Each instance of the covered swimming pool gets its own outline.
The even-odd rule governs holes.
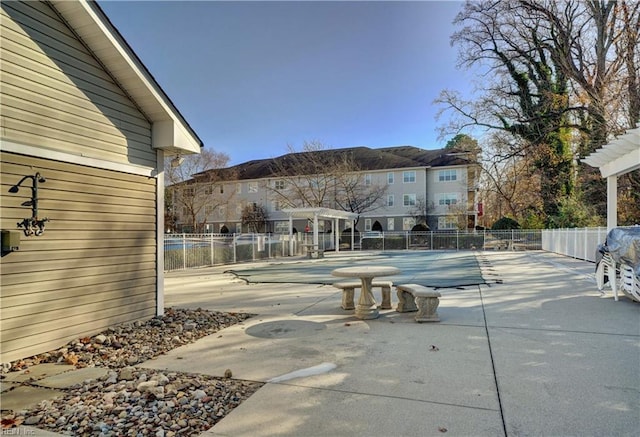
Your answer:
[[[387,278],[395,283],[413,283],[436,288],[454,288],[488,283],[483,276],[479,261],[474,252],[430,251],[413,251],[409,252],[383,252],[357,256],[330,256],[320,260],[305,260],[289,262],[281,262],[258,266],[239,266],[226,270],[249,283],[274,283],[333,284],[338,279],[330,274],[335,268],[364,265],[380,266],[385,265],[396,267],[401,270],[400,274]]]

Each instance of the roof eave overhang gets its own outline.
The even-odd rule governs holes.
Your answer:
[[[294,218],[307,218],[313,216],[335,219],[355,220],[358,218],[358,214],[350,212],[320,207],[305,207],[301,208],[285,208],[280,211]]]
[[[104,13],[94,1],[80,0],[76,1],[56,0],[48,0],[52,6],[115,80],[136,104],[148,119],[152,127],[152,148],[163,150],[169,154],[187,154],[200,153],[202,142],[123,38],[111,23]]]
[[[640,168],[640,128],[636,128],[628,131],[589,155],[582,161],[593,167],[599,167],[602,177],[618,176],[635,170]]]

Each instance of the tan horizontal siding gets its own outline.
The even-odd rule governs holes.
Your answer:
[[[3,116],[8,118],[19,119],[28,114],[34,117],[38,117],[42,126],[64,132],[73,126],[75,134],[82,139],[88,137],[101,140],[97,145],[103,144],[110,149],[129,146],[144,151],[150,144],[149,137],[129,132],[124,137],[121,130],[112,124],[106,124],[103,120],[94,122],[83,115],[76,115],[72,113],[63,111],[62,107],[51,107],[44,105],[40,102],[32,102],[20,97],[5,93],[3,93]]]
[[[152,184],[140,184],[140,176],[136,175],[95,168],[90,170],[92,176],[108,182],[97,181],[93,184],[93,180],[87,179],[83,185],[94,185],[103,189],[105,185],[111,180],[117,182],[117,186],[112,186],[113,190],[123,189],[148,193],[156,191]],[[77,182],[78,178],[84,176],[88,170],[82,166],[73,166],[70,168],[68,164],[63,162],[47,160],[40,160],[33,170],[42,172],[44,170],[56,172],[53,176],[55,176],[56,182],[63,181],[68,181]],[[8,174],[22,175],[23,172],[20,161],[12,168],[12,161],[8,160],[3,160],[2,164],[3,166],[2,171]],[[14,181],[2,181],[2,183],[11,185]]]
[[[55,235],[55,231],[51,232],[45,232],[43,236],[37,237],[40,241],[34,241],[36,237],[27,237],[23,236],[20,243],[20,250],[13,254],[13,259],[20,258],[22,254],[31,251],[48,252],[53,251],[82,250],[89,251],[95,249],[120,248],[130,248],[131,252],[136,254],[151,250],[150,248],[155,247],[155,239],[146,233],[145,236],[134,240],[128,239],[110,239],[86,240],[80,239],[74,240],[54,239],[48,235]],[[7,259],[2,259],[2,266],[8,265],[11,261]],[[18,229],[14,222],[12,227],[10,223],[8,228]],[[156,226],[153,226],[154,231]]]
[[[85,287],[87,291],[91,290],[98,285],[109,284],[115,287],[122,282],[128,282],[132,285],[142,286],[150,279],[155,278],[155,271],[143,271],[137,270],[129,272],[122,272],[114,277],[95,276],[81,277],[76,277],[71,275],[64,281],[44,281],[39,283],[35,286],[31,283],[26,282],[13,285],[9,285],[3,286],[3,291],[0,299],[16,296],[37,293],[46,293],[52,291],[59,293],[72,293],[78,288]]]
[[[41,312],[40,307],[46,305],[53,309],[67,307],[67,301],[72,301],[76,306],[95,302],[97,294],[102,300],[118,299],[147,289],[155,285],[155,277],[141,277],[135,280],[111,281],[107,283],[97,283],[90,286],[66,287],[65,298],[60,299],[60,290],[41,291],[32,293],[13,293],[3,297],[3,310],[11,311],[7,316],[17,317],[26,314],[32,314]]]
[[[68,93],[80,95],[90,93],[104,98],[103,103],[111,102],[119,114],[141,115],[132,103],[125,98],[125,93],[115,85],[111,78],[100,65],[64,24],[54,15],[37,15],[41,12],[52,12],[48,6],[42,3],[34,2],[27,4],[19,2],[13,2],[3,6],[3,27],[8,30],[2,34],[5,40],[3,48],[9,61],[19,59],[14,64],[23,66],[30,74],[26,76],[38,82],[54,80],[68,84]],[[41,75],[32,76],[30,72],[39,73],[45,70]],[[65,75],[56,74],[61,70],[65,71]],[[19,56],[11,58],[12,54]]]
[[[92,137],[91,133],[65,121],[61,122],[65,129],[60,129],[60,124],[50,118],[44,117],[35,117],[26,111],[17,115],[7,108],[3,108],[3,130],[7,133],[6,138],[12,141],[31,144],[44,142],[49,146],[75,155],[101,159],[112,162],[119,162],[153,166],[156,163],[149,160],[144,161],[138,156],[145,153],[130,153],[123,140],[123,144],[110,144],[97,134]]]
[[[46,278],[46,281],[59,281],[63,283],[69,275],[70,271],[70,264],[75,264],[71,270],[73,275],[77,278],[92,276],[108,276],[114,278],[121,274],[131,271],[142,271],[144,270],[153,271],[155,266],[155,258],[145,262],[141,261],[130,263],[119,263],[120,259],[114,260],[110,260],[108,264],[93,263],[94,265],[85,266],[83,259],[64,262],[57,261],[51,262],[42,259],[35,268],[25,269],[18,263],[8,263],[3,265],[3,270],[2,274],[3,284],[7,286],[26,282],[35,283],[40,282],[41,278]]]
[[[68,259],[77,259],[90,260],[96,258],[106,259],[121,258],[126,258],[143,256],[146,257],[155,256],[155,245],[153,250],[149,249],[148,254],[140,255],[138,254],[132,255],[130,248],[126,247],[118,248],[91,248],[91,253],[87,255],[87,251],[82,249],[72,250],[65,247],[65,251],[48,251],[48,261],[56,261],[60,260],[64,261]],[[21,258],[21,262],[30,264],[34,261],[40,261],[41,255],[35,250],[30,251],[23,251]]]
[[[35,287],[40,287],[42,282],[53,282],[62,285],[74,282],[69,280],[69,275],[73,275],[75,280],[90,277],[109,277],[110,280],[117,280],[118,278],[131,272],[153,272],[154,268],[154,263],[138,263],[131,265],[107,265],[85,268],[81,267],[80,261],[75,261],[75,263],[69,262],[65,268],[57,270],[33,271],[22,273],[12,273],[11,264],[3,264],[3,270],[2,274],[3,286],[8,286],[25,283],[31,283]]]
[[[44,331],[37,323],[32,322],[40,316],[46,317],[46,322],[41,323],[50,323],[53,321],[64,319],[72,314],[76,316],[82,313],[86,314],[91,313],[97,314],[106,310],[113,310],[113,314],[117,316],[117,311],[142,303],[146,303],[149,299],[148,295],[144,293],[135,293],[131,291],[125,295],[120,294],[111,299],[106,299],[102,298],[83,302],[81,311],[78,311],[78,306],[74,299],[58,299],[53,302],[44,302],[39,305],[33,305],[29,308],[22,306],[15,309],[7,309],[8,316],[3,318],[2,324],[3,332],[16,338],[22,338]],[[17,330],[22,330],[18,334]]]
[[[0,172],[0,223],[3,229],[17,229],[17,221],[31,216],[31,207],[21,205],[31,197],[31,180],[22,183],[18,194],[8,190],[24,176],[40,172],[47,180],[39,185],[39,216],[51,218],[42,237],[22,235],[19,250],[2,256],[0,274],[2,289],[0,304],[2,308],[1,339],[3,362],[54,349],[70,339],[92,334],[120,322],[139,320],[153,316],[156,310],[157,269],[156,212],[156,179],[10,153],[0,152],[1,167]]]
[[[22,14],[17,13],[14,8],[13,19],[9,19],[8,15],[3,13],[6,23],[3,29],[7,43],[4,47],[7,56],[6,60],[33,70],[42,72],[46,76],[55,77],[54,71],[59,70],[59,64],[64,64],[64,68],[69,74],[70,79],[82,81],[83,87],[107,98],[112,93],[125,96],[124,92],[115,87],[110,77],[78,41],[71,35],[66,35],[57,31],[67,29],[62,27],[52,28],[40,28],[43,22],[33,20]],[[48,56],[42,57],[43,50]],[[48,22],[56,22],[49,19]],[[19,20],[19,24],[14,20]]]
[[[27,337],[12,338],[5,340],[3,336],[2,349],[2,361],[6,362],[44,352],[63,345],[69,341],[100,331],[106,327],[135,320],[139,318],[149,318],[154,316],[154,310],[150,308],[149,301],[135,306],[127,307],[124,311],[121,307],[114,310],[107,310],[103,312],[74,315],[58,320],[45,323],[41,328],[50,328],[46,333],[37,335],[32,333]],[[12,334],[20,335],[20,331]]]
[[[94,103],[83,94],[72,94],[72,89],[64,90],[52,89],[47,85],[48,81],[41,83],[35,81],[31,72],[19,66],[8,64],[0,66],[3,74],[3,81],[0,85],[3,94],[14,96],[22,96],[29,101],[42,101],[48,106],[58,103],[69,112],[76,113],[85,113],[87,117],[95,121],[104,122],[105,115],[108,119],[118,120],[118,126],[125,130],[142,135],[146,135],[149,129],[145,119],[140,113],[130,109],[123,114],[116,108],[112,109],[104,105],[100,108],[101,112],[97,111]]]
[[[43,145],[52,149],[103,160],[155,167],[156,154],[151,145],[151,127],[146,118],[73,34],[45,2],[1,2],[3,28],[0,52],[0,70],[1,78],[0,97],[3,101],[2,130],[4,139],[19,143]]]

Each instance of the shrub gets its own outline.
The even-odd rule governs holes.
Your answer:
[[[520,229],[520,224],[515,220],[511,218],[507,217],[502,217],[494,223],[491,229],[494,230],[503,230]]]

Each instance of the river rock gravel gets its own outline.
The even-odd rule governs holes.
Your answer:
[[[22,424],[68,435],[119,436],[193,436],[210,428],[264,384],[260,383],[188,373],[161,371],[135,367],[135,365],[183,345],[249,318],[250,314],[212,312],[200,309],[195,310],[167,308],[164,316],[155,317],[147,321],[118,325],[91,337],[80,338],[57,350],[3,365],[2,371],[24,371],[34,364],[62,362],[79,367],[101,367],[110,369],[105,376],[79,384],[64,390],[65,396],[56,399],[44,401],[27,410],[3,413],[3,428]]]

